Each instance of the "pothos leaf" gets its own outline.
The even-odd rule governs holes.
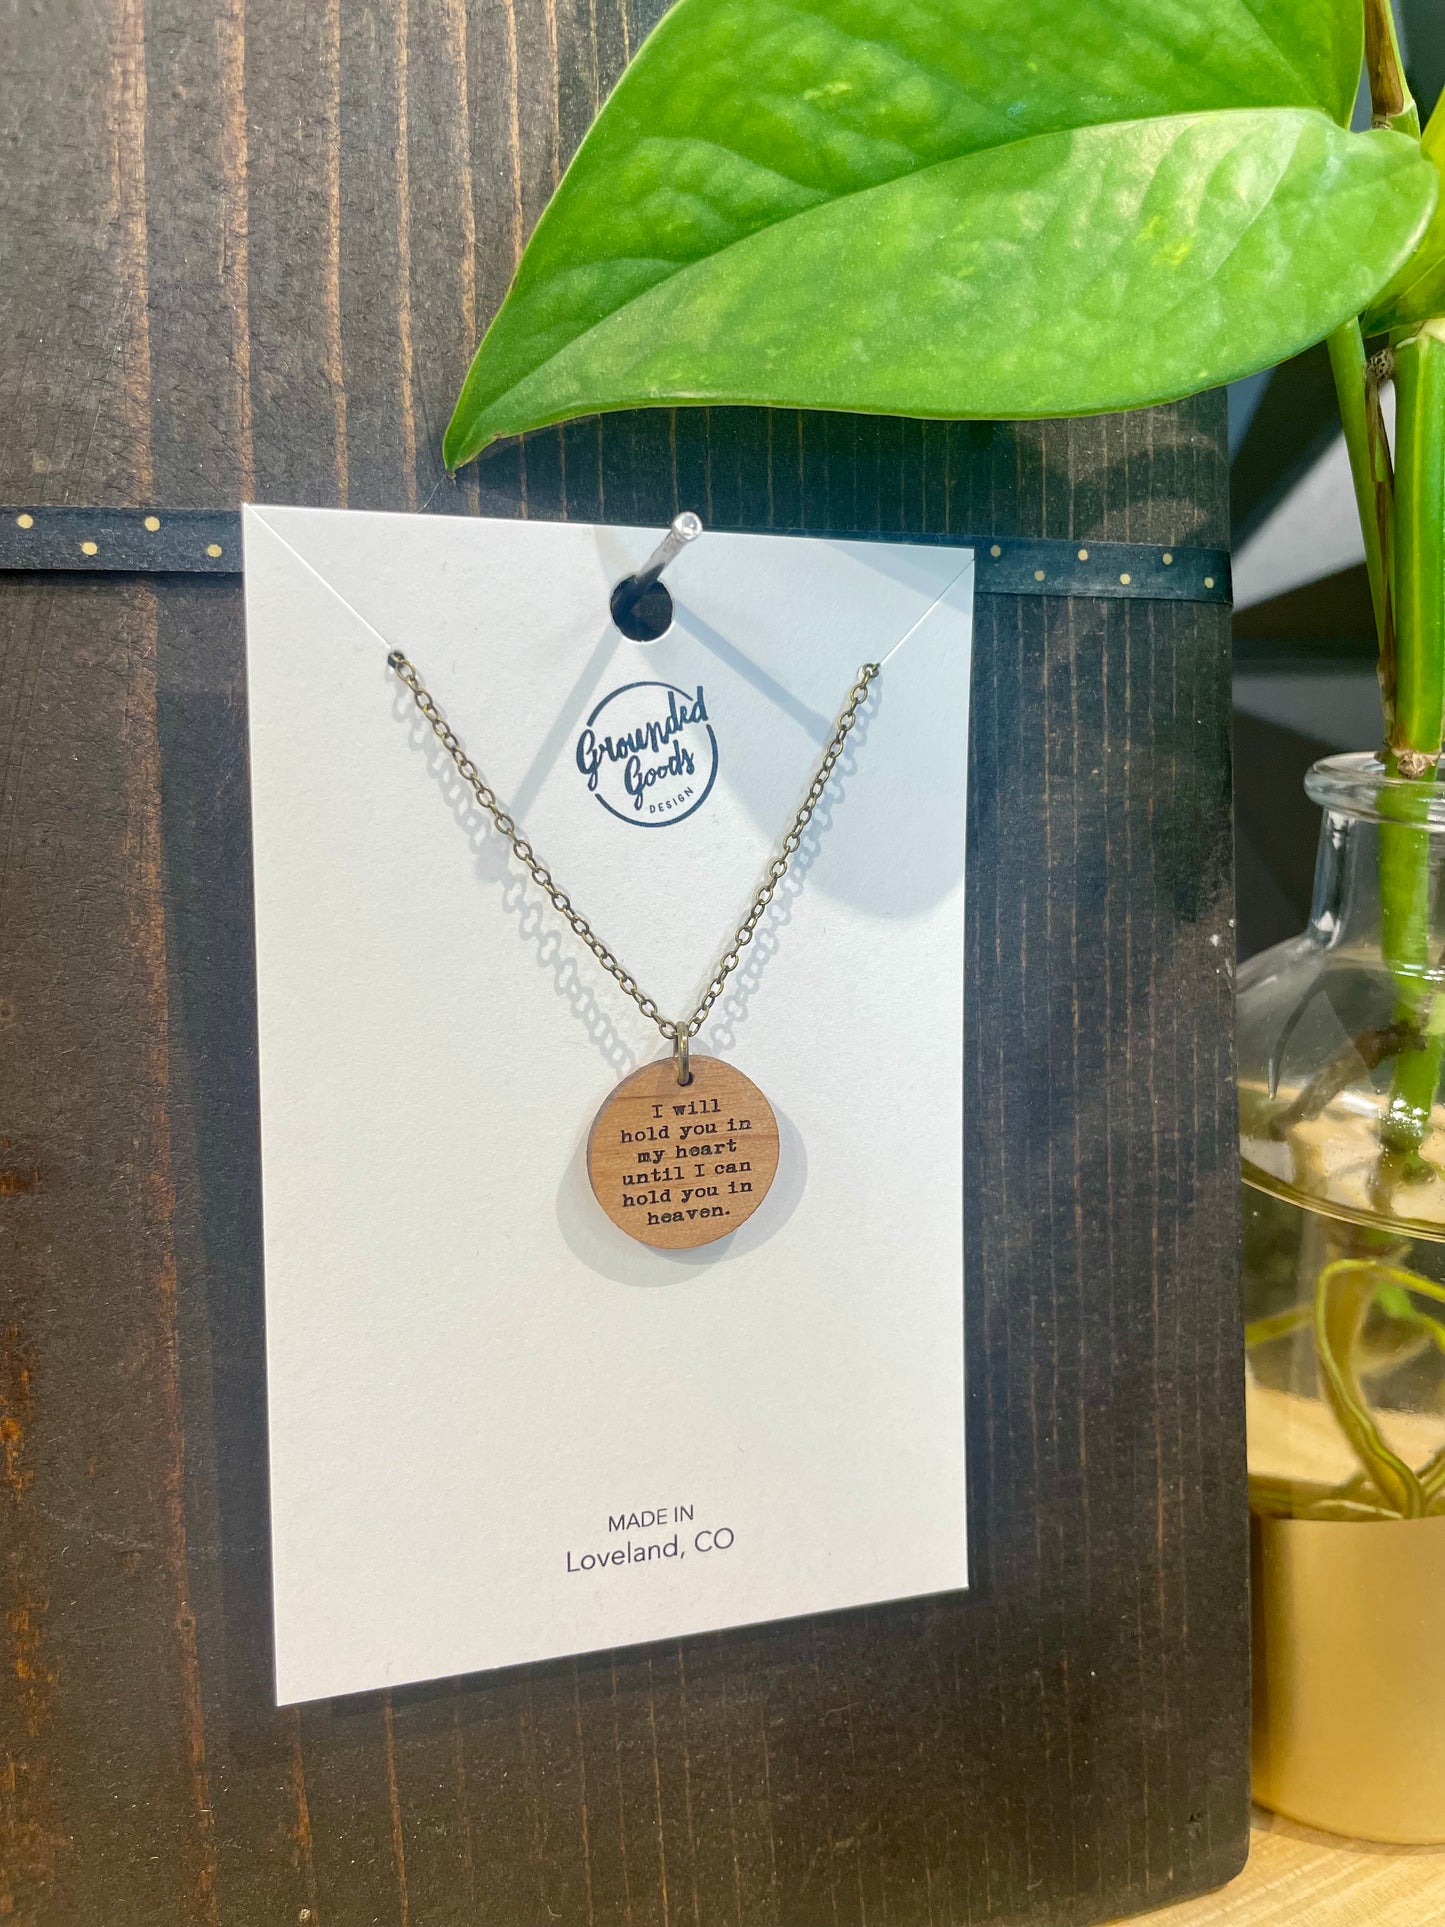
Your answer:
[[[1379,334],[1445,315],[1445,191],[1441,193],[1433,217],[1418,247],[1369,309],[1361,322],[1366,335]],[[1445,96],[1441,99],[1424,131],[1421,148],[1440,174],[1445,177]]]
[[[762,230],[636,295],[594,323],[578,328],[567,275],[523,322],[505,309],[480,352],[448,436],[447,461],[454,467],[494,438],[585,412],[669,401],[748,402],[945,417],[1079,414],[1161,401],[1243,374],[1296,352],[1361,308],[1387,265],[1408,248],[1430,212],[1434,185],[1413,141],[1391,133],[1349,136],[1314,112],[1282,111],[1169,118],[1044,136],[932,168]],[[545,342],[550,351],[531,368],[516,365]]]
[[[1408,253],[1433,208],[1434,173],[1404,137],[1344,133],[1362,54],[1357,0],[867,0],[680,0],[641,49],[586,139],[540,224],[470,373],[445,439],[453,468],[498,436],[594,409],[669,400],[754,401],[946,416],[1078,413],[1166,398],[1291,354],[1360,308]]]

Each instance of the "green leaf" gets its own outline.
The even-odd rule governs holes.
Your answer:
[[[1367,335],[1379,334],[1445,315],[1445,191],[1441,193],[1433,217],[1419,246],[1363,317],[1362,326]],[[1445,97],[1441,98],[1423,133],[1422,148],[1440,175],[1445,175]]]
[[[918,168],[882,185],[824,196],[787,181],[796,208],[743,236],[698,244],[712,206],[705,167],[691,202],[653,178],[612,175],[624,222],[651,193],[653,257],[584,258],[594,222],[579,229],[569,258],[556,221],[530,273],[525,270],[480,349],[447,436],[446,461],[456,467],[495,438],[589,411],[673,401],[744,402],[944,417],[1015,417],[1088,413],[1167,400],[1292,355],[1360,309],[1420,234],[1434,205],[1434,174],[1411,139],[1385,132],[1351,136],[1315,110],[1281,109],[1182,115],[1042,134]],[[758,184],[775,207],[786,190]]]
[[[447,434],[446,459],[456,467],[494,436],[603,401],[543,380],[530,409],[505,406],[509,391],[670,278],[692,270],[727,283],[733,248],[768,228],[791,235],[804,217],[922,171],[1038,136],[1160,116],[1264,107],[1311,107],[1347,124],[1363,59],[1363,15],[1359,0],[680,0],[644,44],[597,120],[537,228],[508,297],[479,352]],[[808,287],[800,265],[774,292],[773,314],[783,328],[827,300],[827,285]],[[973,412],[956,344],[941,339],[938,354],[958,361],[949,412]],[[865,251],[891,211],[886,202],[869,204],[856,243]],[[870,362],[887,349],[865,324],[856,348]],[[928,332],[935,320],[920,300],[909,299],[915,328]],[[735,371],[712,371],[718,393],[736,385]]]

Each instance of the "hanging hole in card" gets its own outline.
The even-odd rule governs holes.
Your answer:
[[[629,577],[618,583],[613,591],[610,604],[612,620],[621,633],[634,642],[649,643],[660,639],[672,625],[674,610],[673,598],[664,583],[656,580],[638,596],[636,589],[636,577]]]
[[[610,604],[614,625],[631,640],[644,643],[658,640],[671,627],[674,610],[671,594],[659,579],[670,563],[704,531],[700,517],[689,510],[675,516],[661,542],[638,571],[615,585]]]

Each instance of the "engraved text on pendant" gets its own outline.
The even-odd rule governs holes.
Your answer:
[[[600,1205],[615,1225],[644,1244],[672,1250],[708,1244],[738,1229],[761,1203],[776,1175],[780,1148],[775,1114],[759,1089],[731,1065],[713,1057],[693,1056],[689,1085],[679,1086],[671,1057],[650,1063],[626,1078],[607,1099],[593,1123],[587,1149],[589,1178]]]

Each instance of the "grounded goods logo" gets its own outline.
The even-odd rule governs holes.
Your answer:
[[[589,716],[576,745],[576,764],[592,794],[609,812],[628,823],[643,827],[661,827],[679,822],[699,808],[711,790],[717,771],[718,751],[701,684],[692,692],[655,681],[625,685],[601,700]]]

